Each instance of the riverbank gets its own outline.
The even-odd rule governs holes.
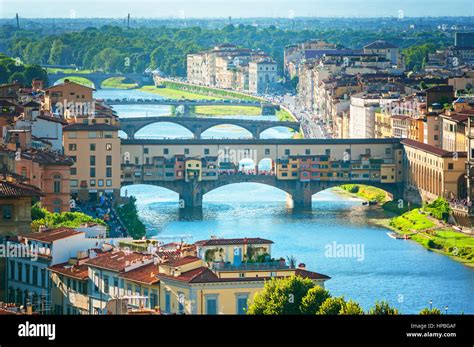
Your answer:
[[[359,198],[366,201],[377,200],[379,206],[388,212],[393,213],[394,217],[379,219],[371,219],[370,223],[374,225],[388,229],[402,236],[406,235],[410,239],[416,242],[428,250],[442,254],[447,256],[470,267],[474,267],[474,236],[467,235],[455,230],[442,219],[448,220],[446,214],[450,208],[441,198],[434,202],[423,207],[415,206],[410,207],[405,204],[400,207],[397,201],[387,201],[388,198],[384,192],[378,188],[361,185],[344,185],[339,189],[335,189],[335,192]]]

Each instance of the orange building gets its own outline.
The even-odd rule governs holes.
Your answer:
[[[67,80],[62,83],[45,89],[44,102],[43,108],[47,111],[60,114],[66,117],[73,114],[82,115],[93,114],[94,102],[93,93],[95,89]]]
[[[51,212],[66,212],[70,210],[70,168],[74,163],[69,157],[48,151],[41,151],[29,150],[29,151],[21,153],[21,157],[16,162],[16,173],[26,178],[29,184],[39,188],[42,193],[41,202],[42,206]]]

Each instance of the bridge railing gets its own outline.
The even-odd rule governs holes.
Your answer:
[[[255,262],[244,262],[238,265],[233,264],[229,263],[219,262],[215,262],[210,265],[213,270],[222,271],[247,270],[267,270],[286,269],[290,268],[283,259],[282,261]]]

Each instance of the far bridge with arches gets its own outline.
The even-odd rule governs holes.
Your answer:
[[[300,122],[278,121],[254,120],[235,118],[201,117],[187,117],[181,116],[177,117],[169,116],[152,116],[150,117],[138,117],[120,118],[121,130],[127,134],[128,139],[134,139],[137,132],[144,127],[153,124],[163,122],[168,122],[181,125],[192,133],[195,139],[200,139],[203,132],[213,127],[226,124],[240,127],[250,132],[255,139],[259,138],[261,133],[268,129],[276,127],[284,127],[300,132]]]
[[[136,83],[138,87],[145,85],[149,85],[153,84],[153,80],[151,75],[139,73],[111,73],[93,72],[89,73],[71,72],[63,72],[59,71],[55,73],[48,73],[48,77],[50,84],[53,84],[59,80],[68,78],[73,77],[77,77],[86,79],[90,81],[93,85],[96,90],[102,89],[102,83],[106,80],[112,78],[119,77],[123,77],[130,81]]]

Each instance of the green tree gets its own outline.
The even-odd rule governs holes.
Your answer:
[[[347,301],[349,302],[345,302],[341,309],[339,313],[341,315],[363,315],[364,313],[363,309],[361,308],[359,304],[351,300]]]
[[[144,224],[140,220],[138,217],[138,213],[136,205],[136,197],[131,196],[126,204],[123,205],[118,208],[117,211],[121,219],[128,231],[129,235],[135,239],[140,239],[146,235],[146,228]]]
[[[53,65],[57,65],[61,64],[63,56],[64,45],[62,41],[59,39],[55,39],[52,44],[48,61],[49,64]]]
[[[316,286],[311,288],[303,298],[301,304],[300,311],[304,314],[308,314],[312,315],[318,312],[323,302],[327,299],[331,297],[330,292],[320,286]]]
[[[303,297],[305,297],[309,290],[314,287],[314,283],[309,279],[304,279],[298,275],[285,278],[273,278],[269,281],[265,283],[263,290],[256,294],[253,301],[248,310],[248,314],[255,315],[276,315],[297,314],[301,314],[300,307],[301,306]]]
[[[24,73],[20,72],[16,72],[12,74],[11,74],[8,80],[9,83],[12,83],[17,82],[21,84],[26,84],[26,80],[27,81]]]
[[[425,308],[418,313],[421,315],[440,315],[441,313],[439,309],[435,308],[429,309],[430,308]]]
[[[343,297],[330,297],[323,302],[318,311],[317,314],[322,315],[338,315],[346,303]]]
[[[399,313],[397,309],[389,305],[389,303],[385,301],[377,301],[374,306],[375,307],[370,308],[368,313],[372,315],[398,315]]]

